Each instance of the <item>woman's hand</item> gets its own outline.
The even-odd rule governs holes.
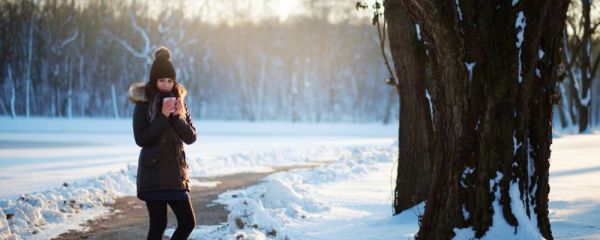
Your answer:
[[[173,113],[176,102],[174,101],[164,101],[162,107],[162,111],[161,109],[162,114],[166,117],[169,117],[171,113]]]
[[[175,102],[175,109],[174,113],[175,115],[179,115],[180,117],[185,118],[186,114],[186,111],[184,103],[182,98],[177,98],[177,100]]]

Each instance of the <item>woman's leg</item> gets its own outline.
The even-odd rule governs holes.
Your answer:
[[[149,222],[150,226],[148,232],[147,240],[161,240],[167,225],[167,201],[148,200],[146,203],[149,215]]]
[[[195,226],[195,218],[191,203],[189,199],[185,200],[168,201],[168,203],[175,215],[177,220],[177,227],[171,239],[172,240],[184,240],[188,238]]]

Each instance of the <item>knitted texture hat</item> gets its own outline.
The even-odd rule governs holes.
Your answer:
[[[176,73],[174,68],[170,60],[170,51],[165,47],[161,47],[154,51],[154,61],[151,67],[149,80],[152,82],[158,79],[163,78],[172,78],[174,81],[176,78]]]

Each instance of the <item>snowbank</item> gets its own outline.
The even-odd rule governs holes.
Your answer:
[[[250,240],[275,239],[298,239],[298,232],[289,232],[287,226],[295,222],[320,220],[322,216],[337,210],[336,206],[328,204],[324,199],[319,197],[318,188],[324,184],[355,179],[371,172],[376,169],[378,163],[392,164],[397,156],[397,148],[395,144],[385,147],[358,147],[338,148],[336,161],[329,165],[306,170],[296,170],[274,174],[264,179],[263,183],[245,189],[228,191],[220,196],[217,202],[226,205],[230,212],[227,223],[209,233],[205,231],[206,226],[201,226],[192,233],[192,239],[246,239]]]
[[[188,161],[191,171],[191,175],[196,176],[203,176],[227,175],[242,172],[268,172],[273,171],[273,166],[282,166],[296,164],[304,164],[313,161],[331,161],[338,155],[340,151],[344,151],[345,147],[333,146],[319,146],[311,148],[289,148],[253,153],[241,153],[220,155],[213,158],[199,157]]]
[[[71,229],[82,229],[79,224],[108,212],[104,205],[114,203],[116,198],[128,195],[135,195],[136,188],[135,184],[137,165],[130,164],[126,169],[105,174],[98,177],[63,184],[50,190],[25,194],[21,194],[17,199],[0,199],[0,239],[47,239]],[[330,146],[323,146],[315,148],[274,150],[260,153],[254,153],[223,155],[213,159],[187,159],[190,166],[191,177],[212,176],[219,174],[229,174],[259,170],[272,171],[271,166],[295,165],[304,164],[315,159],[328,159],[340,154],[348,154],[353,152],[349,148]],[[268,209],[287,206],[283,214],[294,217],[305,216],[308,212],[328,209],[313,200],[302,197],[306,190],[297,189],[293,185],[302,180],[274,179],[265,186],[264,195],[260,202],[249,200],[244,203],[240,200],[240,205],[249,205],[235,213],[239,215],[258,216],[258,219],[243,218],[245,226],[250,226],[260,222],[262,227],[270,215],[260,213],[265,212],[263,205]],[[339,173],[328,170],[320,170],[322,179],[340,179]],[[282,232],[281,226],[276,223],[280,220],[272,220],[271,224],[265,225],[266,233],[274,231]],[[211,187],[217,186],[220,182],[203,182],[192,180],[192,186]],[[356,173],[364,172],[361,166],[355,163],[344,167],[344,171],[351,169]],[[248,232],[244,234],[260,234]],[[241,195],[236,200],[242,199]],[[232,223],[237,220],[232,218]]]
[[[116,197],[135,194],[135,175],[136,167],[131,165],[126,169],[115,172],[111,172],[100,177],[72,183],[65,183],[61,186],[42,192],[23,194],[18,199],[0,199],[0,238],[5,239],[48,239],[75,226],[71,224],[63,225],[72,221],[72,216],[77,214],[92,216],[96,216],[107,211],[103,205],[113,203]]]

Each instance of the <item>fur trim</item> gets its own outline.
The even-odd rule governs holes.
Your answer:
[[[138,82],[131,84],[128,91],[128,97],[131,102],[135,103],[144,102],[148,102],[145,91],[145,87],[147,83],[148,82]],[[178,84],[174,86],[179,94],[180,97],[184,99],[187,94],[187,91],[183,85],[179,84]]]
[[[128,91],[128,97],[131,102],[136,103],[143,102],[147,102],[147,100],[145,92],[145,88],[146,82],[138,82],[131,84]]]
[[[187,94],[187,89],[182,85],[178,83],[176,86],[178,92],[180,97],[183,99]]]

